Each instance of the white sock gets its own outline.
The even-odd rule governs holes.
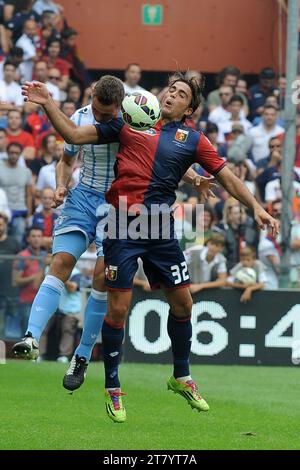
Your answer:
[[[116,391],[120,391],[121,389],[117,387],[118,388],[107,388],[107,390],[112,392]]]

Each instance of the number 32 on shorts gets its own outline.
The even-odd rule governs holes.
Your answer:
[[[189,280],[189,276],[188,271],[187,264],[184,260],[184,262],[180,263],[180,265],[174,265],[170,267],[173,277],[175,278],[174,283],[176,285]]]

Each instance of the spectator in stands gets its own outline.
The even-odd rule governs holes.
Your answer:
[[[24,58],[23,67],[23,79],[28,81],[32,81],[34,63],[37,58],[38,39],[37,32],[37,25],[35,21],[31,20],[28,20],[24,22],[23,33],[16,43],[16,46],[22,48],[24,53],[23,60]]]
[[[218,88],[208,94],[207,101],[207,105],[210,112],[214,110],[217,107],[221,105],[221,98],[219,92],[220,87],[224,85],[224,86],[228,86],[232,88],[236,87],[238,79],[240,75],[240,70],[235,67],[228,66],[222,69],[219,73],[216,78],[216,83]]]
[[[7,134],[6,129],[2,128],[0,128],[0,163],[8,158],[7,153],[7,143],[8,145],[7,138]]]
[[[60,40],[61,36],[59,32],[56,28],[56,24],[57,16],[51,11],[45,10],[41,16],[40,21],[40,29],[39,34],[40,44],[40,48],[42,55],[46,54],[47,43],[51,40]]]
[[[225,159],[227,158],[227,149],[226,145],[222,144],[220,144],[217,140],[218,138],[219,128],[216,124],[209,122],[208,122],[206,127],[205,134],[219,155],[221,157]]]
[[[269,148],[270,152],[268,157],[266,159],[262,159],[258,164],[257,169],[258,167],[257,173],[256,182],[259,192],[261,200],[265,203],[265,189],[267,184],[272,180],[277,178],[280,170],[280,165],[282,161],[282,143],[281,139],[277,137],[274,137],[269,140]]]
[[[241,123],[237,122],[232,124],[231,134],[230,135],[230,139],[227,143],[227,156],[228,160],[236,164],[240,164],[243,162],[247,161],[248,165],[252,165],[255,170],[255,166],[250,158],[249,160],[250,154],[250,150],[252,145],[252,141],[249,135],[245,135],[244,127]]]
[[[235,93],[239,95],[243,95],[246,99],[247,101],[248,94],[247,83],[245,79],[240,76],[237,81],[237,84],[235,88]]]
[[[61,75],[61,84],[60,88],[66,91],[70,75],[70,70],[71,66],[68,62],[63,59],[59,57],[61,49],[61,43],[59,39],[51,38],[50,39],[47,44],[46,54],[43,59],[47,62],[49,68],[53,68],[58,69]],[[48,74],[51,75],[51,73]]]
[[[40,16],[34,11],[33,11],[32,7],[34,0],[23,0],[15,2],[15,6],[13,16],[7,24],[7,28],[12,34],[13,43],[16,43],[22,35],[22,30],[24,34],[25,29],[25,25],[27,21],[32,21],[38,23]]]
[[[250,247],[246,247],[241,250],[239,263],[231,269],[227,284],[230,287],[244,291],[243,292],[239,300],[243,303],[251,301],[253,292],[264,289],[267,281],[267,277],[265,271],[265,267],[262,262],[256,259],[255,251]]]
[[[0,169],[0,186],[6,193],[9,207],[12,212],[11,233],[18,241],[21,245],[24,234],[26,225],[26,218],[32,215],[32,175],[30,169],[18,166],[18,161],[22,152],[22,146],[18,143],[10,143],[7,148],[8,160],[2,163]]]
[[[274,107],[278,110],[278,114],[277,123],[279,126],[284,127],[284,119],[280,116],[279,111],[280,109],[279,104],[279,100],[278,96],[277,96],[272,93],[271,93],[266,96],[264,107],[265,106],[270,105]],[[256,126],[262,122],[262,115],[255,117],[253,121],[253,126]]]
[[[61,72],[56,68],[53,67],[49,68],[48,73],[49,82],[58,87],[59,89],[60,102],[65,101],[67,97],[67,94],[63,87],[64,85],[62,81],[62,79]]]
[[[50,163],[42,167],[38,175],[37,183],[36,184],[36,196],[39,198],[42,191],[46,188],[52,188],[54,192],[56,188],[56,178],[55,174],[56,168],[57,163],[60,157],[57,151],[53,155],[53,161]]]
[[[298,203],[297,211],[294,220],[292,221],[291,234],[291,238],[290,247],[292,251],[290,259],[291,267],[290,276],[291,286],[296,288],[300,288],[300,204]]]
[[[22,110],[24,104],[24,100],[21,91],[22,93],[21,87],[16,80],[16,66],[14,62],[6,61],[3,67],[3,73],[4,77],[3,80],[0,80],[0,101],[4,102],[6,103],[1,103],[1,110],[13,109],[17,107]]]
[[[258,251],[259,255],[259,259],[266,267],[266,278],[265,289],[277,289],[279,286],[280,262],[280,258],[282,255],[282,251],[279,242],[272,235],[268,234],[262,238],[259,244]],[[273,201],[272,206],[271,212],[273,217],[280,219],[281,217],[282,205],[281,201]]]
[[[225,238],[223,234],[217,233],[213,233],[207,242],[206,246],[199,249],[196,247],[190,249],[186,255],[192,282],[190,288],[191,293],[201,292],[201,290],[222,287],[226,285],[227,274],[226,259],[222,253],[225,245]]]
[[[8,221],[5,215],[0,212],[0,338],[4,338],[4,328],[6,315],[14,313],[16,310],[16,294],[14,286],[13,288],[12,275],[13,260],[10,260],[1,258],[2,255],[16,255],[19,250],[19,243],[12,237],[8,236]]]
[[[52,208],[52,206],[54,199],[54,191],[50,188],[45,188],[42,192],[41,199],[41,203],[42,207],[41,211],[35,213],[32,220],[32,226],[40,228],[42,231],[42,236],[41,247],[47,251],[51,248],[52,244],[52,235],[55,222],[58,216]]]
[[[45,11],[54,13],[56,15],[61,15],[59,14],[63,12],[63,7],[59,4],[51,0],[37,0],[34,4],[33,6],[34,12],[35,10],[38,15],[42,15]]]
[[[252,218],[246,214],[245,208],[237,201],[232,198],[228,198],[224,205],[223,216],[223,221],[215,226],[213,230],[224,234],[226,239],[225,243],[225,247],[228,270],[229,270],[240,261],[240,250],[246,246],[253,247],[256,251],[259,240],[259,234]]]
[[[74,29],[65,27],[62,31],[61,35],[62,39],[61,58],[62,58],[71,64],[70,74],[70,78],[81,85],[83,88],[88,87],[91,81],[88,73],[81,59],[80,60],[78,49],[76,43],[77,37],[77,33]]]
[[[18,110],[9,110],[8,113],[7,139],[9,143],[13,142],[17,142],[21,145],[23,149],[22,154],[25,160],[31,160],[35,158],[36,151],[35,147],[35,143],[32,135],[29,133],[23,130],[22,123],[22,113]]]
[[[233,124],[239,124],[243,125],[244,133],[247,134],[253,125],[243,116],[241,112],[242,110],[243,102],[242,98],[238,95],[233,95],[229,102],[228,109],[230,116],[229,120],[219,123],[219,127],[218,140],[219,143],[223,143],[231,139],[232,128]]]
[[[15,7],[16,0],[8,0],[4,1],[2,0],[0,4],[0,23],[2,24],[9,22],[13,16]]]
[[[141,68],[139,64],[133,63],[129,63],[131,64],[128,64],[125,70],[124,77],[125,75],[124,88],[125,94],[131,94],[135,92],[143,89],[139,84],[139,83],[141,79]]]
[[[25,333],[28,321],[31,305],[37,293],[44,276],[44,263],[43,258],[45,257],[46,253],[41,250],[42,232],[39,228],[31,227],[28,232],[27,237],[27,247],[18,254],[22,259],[15,262],[13,276],[15,286],[19,288],[19,304],[22,315],[22,324],[23,334]],[[39,257],[39,259],[26,259],[33,256]]]
[[[262,69],[259,76],[259,83],[252,86],[249,90],[249,98],[250,116],[251,120],[260,115],[264,112],[264,107],[266,96],[271,92],[275,92],[275,82],[276,76],[275,71],[271,68],[267,67]]]
[[[208,121],[214,123],[218,125],[222,122],[228,121],[231,117],[231,113],[229,109],[229,103],[233,95],[233,88],[229,86],[222,85],[219,89],[219,94],[221,102],[219,106],[215,107],[210,113],[208,117]]]
[[[23,49],[19,47],[12,47],[10,50],[8,57],[1,61],[0,64],[0,79],[3,80],[4,78],[4,73],[3,69],[4,67],[4,63],[7,61],[14,63],[16,66],[16,75],[15,80],[19,82],[19,81],[22,82],[26,79],[24,77],[26,69],[25,65],[23,61],[24,55]]]
[[[42,147],[40,153],[40,158],[35,159],[29,163],[29,167],[31,170],[34,176],[38,176],[41,169],[45,166],[51,164],[55,160],[57,153],[57,144],[56,135],[50,133],[43,137],[42,142]]]
[[[74,104],[75,102],[76,109],[79,109],[81,106],[81,89],[79,85],[74,83],[71,83],[68,88],[67,93],[67,101],[72,101]]]
[[[282,161],[278,161],[277,165],[276,170],[273,174],[273,179],[266,184],[265,189],[265,198],[266,204],[277,200],[282,200],[282,186],[281,182],[282,168]],[[296,172],[294,170],[294,179],[293,184],[294,194],[293,198],[300,198],[300,187],[299,178]]]
[[[0,213],[3,217],[4,215],[8,222],[9,221],[11,220],[11,211],[8,204],[8,200],[5,192],[4,189],[0,188]],[[1,169],[1,165],[0,167]]]
[[[274,106],[270,105],[266,105],[262,112],[262,122],[258,125],[249,130],[249,135],[252,139],[252,153],[254,162],[256,165],[262,160],[268,157],[269,153],[269,146],[268,146],[270,138],[284,134],[284,128],[276,124],[278,116],[278,110]]]
[[[59,106],[60,100],[60,94],[59,87],[48,80],[49,74],[49,72],[47,64],[45,61],[39,61],[35,63],[34,72],[34,79],[43,83],[46,85],[52,97],[57,103]]]
[[[76,110],[76,106],[74,102],[72,101],[64,101],[61,105],[61,109],[64,114],[68,117],[70,118],[75,112]]]

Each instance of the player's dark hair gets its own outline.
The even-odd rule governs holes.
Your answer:
[[[7,130],[5,128],[1,127],[0,128],[0,132],[3,132],[6,136],[7,134]]]
[[[243,100],[240,95],[233,95],[229,101],[229,105],[235,102],[239,102],[242,106],[243,104]]]
[[[93,96],[96,96],[100,103],[104,105],[110,105],[114,104],[120,108],[122,102],[124,98],[124,87],[122,81],[116,77],[110,75],[106,75],[102,77],[95,85],[93,89]]]
[[[195,76],[189,79],[185,77],[186,76],[179,72],[174,74],[173,73],[172,78],[173,78],[169,84],[169,87],[173,86],[175,83],[180,82],[186,83],[189,87],[191,91],[192,97],[190,105],[191,109],[192,107],[193,112],[198,108],[201,102],[202,95],[201,94],[203,90],[205,82],[205,78],[201,73],[199,78]]]

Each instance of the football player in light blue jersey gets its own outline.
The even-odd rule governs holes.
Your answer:
[[[41,335],[48,321],[58,308],[59,299],[65,283],[68,279],[77,261],[94,240],[97,248],[97,260],[94,273],[92,289],[85,309],[84,328],[80,343],[75,352],[63,382],[64,387],[70,390],[76,390],[83,383],[93,347],[102,325],[107,306],[107,295],[104,285],[104,266],[102,242],[104,228],[109,207],[105,200],[105,193],[109,188],[114,177],[113,167],[119,144],[77,146],[65,144],[64,154],[56,169],[56,178],[57,186],[54,199],[55,208],[60,206],[66,198],[61,215],[58,219],[54,230],[53,255],[49,271],[40,287],[32,306],[26,335],[22,341],[14,345],[13,350],[17,356],[29,359],[36,359],[39,353],[38,344]],[[92,104],[76,111],[71,118],[75,125],[84,126],[107,120],[117,116],[124,96],[123,83],[114,76],[105,76],[100,79],[93,88]],[[82,152],[83,162],[78,186],[68,192],[68,185],[79,150]]]

